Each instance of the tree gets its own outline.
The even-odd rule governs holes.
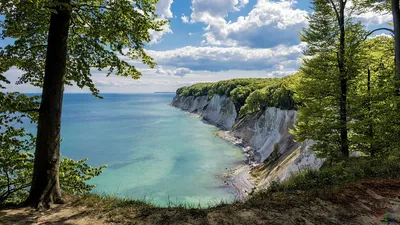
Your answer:
[[[37,108],[38,104],[35,97],[29,97],[16,93],[0,93],[0,178],[0,205],[4,202],[18,202],[24,194],[29,186],[30,186],[29,181],[33,167],[32,153],[28,151],[34,149],[34,137],[30,134],[21,126],[16,126],[23,124],[24,121],[33,121],[37,119],[36,113],[33,109]]]
[[[19,83],[30,83],[43,88],[39,114],[33,177],[29,196],[25,203],[38,207],[48,207],[53,203],[62,203],[59,179],[60,137],[61,122],[62,100],[64,85],[71,85],[75,84],[82,88],[87,86],[95,96],[99,96],[99,91],[95,87],[91,77],[91,68],[96,68],[100,70],[107,70],[107,76],[113,74],[121,76],[129,76],[136,79],[142,74],[125,60],[140,60],[151,67],[155,65],[151,57],[146,54],[144,47],[150,40],[149,30],[160,31],[162,26],[168,21],[158,19],[155,13],[155,0],[120,0],[116,1],[66,0],[16,0],[1,0],[0,12],[4,17],[0,24],[2,38],[11,38],[15,42],[0,49],[1,73],[14,66],[25,72],[20,79]]]
[[[393,155],[392,153],[398,151],[400,130],[399,123],[400,115],[396,106],[396,98],[393,94],[396,88],[394,80],[396,79],[393,72],[394,68],[394,51],[393,38],[389,37],[381,36],[366,40],[362,45],[360,53],[361,59],[358,79],[354,81],[354,88],[351,101],[353,122],[351,125],[352,134],[350,138],[354,148],[358,151],[362,151],[367,155],[374,157]]]
[[[385,28],[378,28],[370,32],[369,34],[373,33],[380,30],[385,30],[390,32],[394,37],[394,51],[395,55],[394,62],[395,69],[394,72],[396,76],[396,83],[395,81],[397,87],[395,91],[396,96],[400,96],[400,7],[399,0],[356,0],[355,2],[358,7],[362,10],[372,10],[380,12],[389,12],[392,14],[393,22],[393,29]]]
[[[240,85],[238,86],[230,92],[230,95],[232,100],[235,105],[237,111],[238,109],[238,112],[243,105],[244,105],[247,98],[250,94],[252,91],[252,89],[251,88],[247,86],[242,86]]]
[[[340,137],[341,153],[348,158],[349,154],[349,150],[347,120],[347,98],[348,82],[347,73],[349,72],[346,67],[346,63],[345,40],[346,36],[345,21],[345,11],[347,0],[336,0],[336,3],[334,0],[330,0],[329,3],[335,14],[339,28],[339,50],[337,53],[337,67],[339,71],[340,89],[339,113],[340,125]]]
[[[27,132],[23,126],[24,123],[36,123],[37,117],[38,97],[31,97],[15,92],[9,93],[0,93],[0,129],[2,132],[0,134],[0,205],[5,204],[18,204],[25,200],[29,193],[30,181],[33,171],[33,155],[32,151],[35,147],[35,138],[31,133]],[[98,168],[90,166],[86,164],[86,159],[76,161],[64,157],[60,164],[60,183],[63,192],[70,193],[81,193],[89,191],[93,189],[95,185],[89,185],[84,182],[100,174],[105,165]]]
[[[395,49],[395,72],[397,80],[397,81],[396,95],[399,96],[400,94],[400,11],[399,0],[391,0],[391,9],[393,20],[395,43],[394,42]]]
[[[348,100],[349,88],[349,84],[354,80],[358,73],[357,56],[361,44],[365,37],[365,33],[361,24],[353,22],[351,16],[345,14],[347,1],[341,0],[314,0],[314,12],[309,19],[309,27],[304,29],[302,35],[302,40],[308,43],[308,49],[305,53],[306,57],[301,70],[302,79],[295,91],[296,101],[301,103],[299,115],[299,121],[295,132],[299,140],[311,139],[315,141],[314,149],[326,156],[339,157],[349,157],[349,104]]]

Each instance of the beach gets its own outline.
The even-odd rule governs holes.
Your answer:
[[[235,137],[228,131],[221,131],[216,135],[221,138],[241,148],[245,155],[246,159],[243,164],[231,169],[227,169],[227,172],[223,176],[224,181],[228,184],[237,192],[238,196],[237,196],[239,200],[243,200],[247,197],[249,193],[251,193],[255,186],[255,183],[250,173],[253,168],[259,164],[255,160],[252,147],[245,143],[240,139]]]

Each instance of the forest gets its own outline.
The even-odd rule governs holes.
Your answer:
[[[289,76],[282,79],[276,78],[242,78],[223,81],[219,81],[215,83],[198,83],[191,86],[182,87],[177,90],[176,94],[180,96],[192,96],[196,97],[201,96],[207,96],[211,98],[213,94],[230,97],[234,103],[237,110],[241,116],[264,110],[267,107],[276,107],[281,109],[296,110],[296,105],[294,101],[292,89],[290,91],[289,84],[297,75],[292,76]]]

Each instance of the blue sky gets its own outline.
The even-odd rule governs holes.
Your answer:
[[[307,26],[307,15],[311,12],[309,0],[300,0],[296,1],[284,0],[277,1],[269,0],[159,0],[156,6],[159,17],[171,20],[171,23],[165,26],[163,32],[151,32],[152,41],[146,48],[149,55],[153,57],[158,64],[155,69],[150,69],[137,62],[126,59],[132,64],[136,66],[142,71],[143,75],[140,80],[133,80],[128,78],[114,77],[106,78],[104,73],[93,70],[93,80],[101,92],[124,93],[164,91],[174,91],[179,87],[200,82],[211,82],[241,77],[281,77],[295,73],[301,64],[302,51],[306,48],[306,44],[300,42],[299,33],[303,27]],[[391,15],[382,15],[371,12],[355,16],[369,29],[386,25],[391,19]],[[40,89],[25,85],[12,85],[7,88],[11,91],[34,92],[40,92]],[[6,73],[7,77],[13,82],[17,79],[21,72],[14,68]],[[65,92],[88,92],[86,88],[82,90],[77,87],[67,87]],[[8,42],[2,41],[1,45],[4,46]]]

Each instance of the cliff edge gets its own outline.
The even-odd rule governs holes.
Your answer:
[[[295,142],[294,137],[289,131],[295,127],[297,112],[294,110],[284,110],[273,107],[267,107],[265,110],[250,114],[240,118],[233,102],[229,97],[214,94],[212,97],[204,96],[182,96],[176,95],[170,105],[191,113],[197,114],[202,117],[205,121],[218,127],[226,132],[220,136],[243,148],[248,159],[248,165],[250,169],[244,168],[234,172],[234,180],[243,180],[239,183],[247,183],[243,185],[232,182],[236,189],[246,189],[244,190],[238,190],[240,196],[245,195],[251,191],[253,183],[256,188],[265,188],[273,181],[282,181],[286,179],[291,175],[305,168],[318,169],[322,166],[323,160],[317,158],[309,148],[312,144],[312,140],[301,143]],[[244,173],[249,173],[251,171],[255,182],[243,182]]]

